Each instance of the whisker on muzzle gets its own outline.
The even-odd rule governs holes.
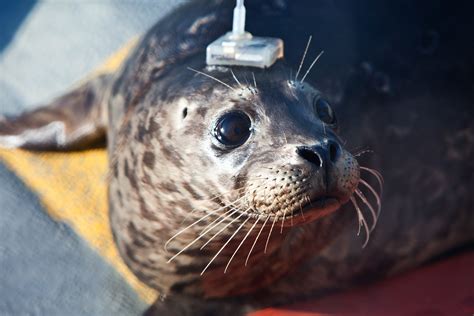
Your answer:
[[[383,191],[383,186],[384,182],[383,177],[380,173],[380,172],[374,169],[369,168],[361,166],[360,165],[360,169],[368,172],[374,176],[377,180],[379,185],[380,193],[381,191],[380,195],[382,195]]]
[[[370,238],[370,231],[368,225],[362,212],[356,200],[352,195],[350,199],[357,212],[358,218],[358,229],[357,236],[359,236],[361,231],[361,227],[364,227],[366,234],[366,239],[362,247],[363,248],[365,248]]]
[[[246,240],[257,224],[259,222],[260,218],[258,216],[256,220],[249,230],[235,250],[228,262],[224,270],[224,272],[225,274],[232,261],[235,256],[243,244]]]
[[[267,223],[270,218],[270,216],[267,216],[259,232],[256,237],[248,254],[245,262],[245,266],[247,266],[248,262],[248,261],[255,246],[263,230]]]
[[[205,244],[201,246],[200,250],[201,250],[207,245],[215,238],[219,235],[225,230],[233,223],[243,216],[243,215],[247,214],[248,210],[244,211],[246,212],[243,212],[223,227],[215,234],[204,243]],[[231,217],[234,213],[231,214],[226,217]],[[251,217],[247,217],[248,220]],[[247,221],[246,219],[245,222]]]
[[[203,270],[202,270],[201,274],[202,276],[212,263],[217,257],[224,249],[228,244],[235,236],[248,221],[250,218],[251,217],[247,217],[235,231],[224,244],[209,262]],[[242,213],[241,215],[245,214],[246,213]]]
[[[370,230],[371,231],[373,231],[377,223],[378,217],[378,212],[376,212],[372,205],[369,202],[363,193],[363,192],[358,189],[356,189],[355,193],[369,209],[371,213],[372,217],[372,224]]]

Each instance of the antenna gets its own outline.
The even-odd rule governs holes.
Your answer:
[[[233,15],[233,24],[232,35],[236,38],[237,38],[244,35],[245,31],[245,26],[246,10],[244,4],[244,0],[237,0],[236,7],[234,8]]]
[[[233,12],[233,26],[232,31],[225,34],[216,40],[207,47],[207,52],[206,61],[208,65],[227,65],[246,66],[262,68],[267,68],[274,64],[276,60],[283,57],[283,41],[277,38],[263,37],[255,37],[245,30],[246,10],[244,4],[244,0],[236,0],[236,5]]]

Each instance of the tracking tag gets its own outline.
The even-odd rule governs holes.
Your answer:
[[[245,31],[245,20],[246,10],[244,4],[244,0],[238,0],[234,9],[233,22],[233,27],[232,31],[227,33],[216,40],[207,47],[206,56],[206,63],[209,65],[231,65],[246,66],[262,68],[267,68],[274,64],[276,60],[283,57],[283,42],[280,38],[260,37],[255,37],[250,33]]]

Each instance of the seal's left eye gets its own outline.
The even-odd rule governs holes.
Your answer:
[[[329,125],[334,125],[336,122],[336,117],[334,112],[328,101],[322,98],[318,98],[314,103],[314,110],[317,114],[320,119],[325,123]]]
[[[214,131],[214,135],[219,142],[224,145],[228,147],[237,147],[242,145],[249,138],[251,131],[251,121],[249,117],[245,114],[241,112],[230,112],[223,115],[218,121],[215,127]]]

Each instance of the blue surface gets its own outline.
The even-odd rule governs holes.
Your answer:
[[[51,0],[39,1],[29,6],[25,5],[25,0],[19,1],[0,1],[0,44],[5,43],[0,48],[0,113],[17,113],[22,110],[48,101],[62,93],[83,78],[115,51],[135,36],[142,34],[161,17],[182,1],[143,0],[139,1],[121,0],[99,0],[87,1],[75,0],[63,1]]]
[[[0,164],[0,206],[0,315],[139,315],[147,307],[116,272],[66,225],[52,220],[43,211],[38,199],[10,172]]]

